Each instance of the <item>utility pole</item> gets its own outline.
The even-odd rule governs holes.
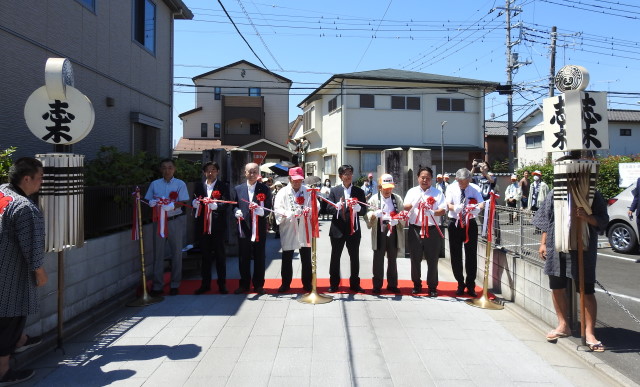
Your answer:
[[[552,25],[551,36],[551,42],[550,61],[550,65],[549,88],[549,97],[554,97],[555,70],[556,43],[557,35],[557,27]]]
[[[522,11],[520,7],[511,7],[511,4],[516,0],[505,0],[505,8],[497,7],[497,9],[501,9],[505,11],[506,17],[506,46],[507,64],[506,68],[507,78],[507,118],[508,140],[508,149],[509,159],[508,166],[510,171],[514,171],[514,156],[515,152],[514,145],[513,110],[513,99],[512,95],[513,91],[513,86],[512,77],[514,70],[525,64],[530,64],[530,61],[522,62],[518,62],[518,53],[512,53],[512,47],[520,43],[520,38],[513,42],[511,40],[511,12],[515,11],[513,17]],[[521,27],[519,24],[517,27]]]
[[[507,117],[508,141],[508,153],[509,157],[508,164],[509,172],[514,172],[514,149],[513,126],[513,99],[512,95],[513,91],[512,82],[512,71],[513,69],[512,65],[511,22],[511,10],[510,6],[511,0],[505,0],[506,26],[506,44],[507,66],[506,70],[507,74],[507,86],[510,91],[507,96],[507,110],[508,108]]]

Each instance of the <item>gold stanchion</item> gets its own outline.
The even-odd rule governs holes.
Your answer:
[[[494,302],[488,298],[488,282],[489,266],[491,254],[491,242],[487,240],[486,254],[485,265],[485,270],[483,284],[483,292],[481,298],[469,299],[465,301],[469,305],[485,309],[497,310],[501,310],[505,307]]]
[[[142,296],[132,302],[127,304],[127,306],[134,307],[145,306],[157,303],[163,301],[164,297],[160,296],[154,297],[148,294],[147,289],[145,269],[144,249],[143,234],[142,220],[140,198],[140,193],[138,189],[136,192],[136,201],[137,215],[138,225],[139,245],[141,257],[141,268],[143,292]]]
[[[312,288],[311,292],[302,295],[297,298],[298,302],[312,304],[324,304],[333,301],[333,297],[317,293],[317,248],[316,241],[319,236],[319,224],[315,223],[312,227],[312,238],[311,242],[312,256]],[[316,188],[310,188],[311,194],[311,201],[312,211],[311,222],[318,222],[317,193],[320,190]]]
[[[312,240],[312,288],[311,292],[299,296],[297,300],[302,303],[315,304],[321,304],[328,303],[333,301],[333,297],[318,293],[317,290],[317,286],[316,255],[316,239],[315,236]]]
[[[489,204],[489,210],[487,215],[487,229],[489,230],[487,234],[485,268],[483,284],[483,292],[481,298],[468,299],[465,302],[469,305],[485,309],[496,310],[501,310],[505,307],[492,301],[488,298],[488,278],[490,266],[492,230],[494,221],[493,215],[495,210],[495,196],[493,192],[491,192],[491,196]]]

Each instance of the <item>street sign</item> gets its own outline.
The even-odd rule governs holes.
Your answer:
[[[261,165],[264,161],[266,157],[267,153],[267,151],[252,151],[253,162],[259,165]]]

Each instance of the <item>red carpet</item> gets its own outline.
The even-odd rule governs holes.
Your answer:
[[[281,284],[281,279],[266,279],[264,287],[267,294],[301,294],[305,293],[302,287],[301,280],[293,278],[290,291],[283,293],[278,293],[277,290]],[[438,293],[440,297],[456,297],[457,282],[444,282],[440,281],[438,287]],[[179,289],[180,295],[193,295],[195,290],[199,288],[201,284],[201,280],[183,280]],[[399,280],[398,286],[401,291],[401,295],[408,295],[415,296],[411,293],[413,288],[413,282],[409,280]],[[327,278],[317,279],[317,288],[319,293],[327,293],[330,285]],[[361,279],[361,287],[366,290],[367,294],[372,294],[372,279]],[[344,278],[341,282],[338,293],[354,293],[349,290],[349,280]],[[239,285],[239,279],[227,279],[227,288],[231,294]],[[211,284],[212,290],[204,294],[218,294],[218,287],[215,279],[213,279]],[[386,282],[385,280],[381,294],[393,295],[393,293],[386,290]],[[428,296],[426,287],[418,296]],[[482,288],[476,286],[476,291],[480,297],[482,293]],[[165,285],[163,293],[168,294],[169,290],[169,285]],[[170,283],[169,273],[166,273],[165,283]],[[494,295],[489,293],[489,299],[495,299]],[[152,282],[148,281],[148,289],[151,289]],[[457,297],[470,297],[466,295]],[[249,293],[254,293],[253,290]]]

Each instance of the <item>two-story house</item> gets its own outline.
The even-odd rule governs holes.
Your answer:
[[[451,173],[462,167],[470,167],[472,160],[483,156],[484,150],[485,95],[495,90],[498,83],[494,82],[391,69],[367,71],[334,75],[297,105],[303,110],[302,130],[295,136],[304,136],[310,143],[306,156],[307,175],[312,170],[320,177],[337,181],[337,168],[343,164],[352,164],[356,177],[375,171],[380,162],[380,150],[401,147],[406,150],[411,147],[432,149],[432,163],[437,167],[434,173],[440,173],[441,149],[444,148],[444,170]]]
[[[628,110],[608,109],[608,118],[609,149],[596,152],[601,156],[614,155],[631,155],[640,153],[640,110]],[[548,153],[544,152],[545,144],[543,114],[540,109],[536,109],[521,120],[515,126],[517,129],[517,140],[518,164],[520,168],[533,163],[540,163],[545,161],[548,157]]]
[[[131,0],[109,1],[87,0],[2,0],[0,4],[0,45],[3,51],[0,85],[0,132],[4,134],[0,147],[17,146],[17,157],[53,152],[53,146],[35,137],[26,126],[23,112],[27,99],[33,91],[45,84],[44,73],[46,60],[51,57],[67,58],[71,61],[75,78],[75,87],[91,100],[95,114],[95,122],[92,130],[86,138],[72,146],[72,151],[93,158],[101,145],[113,146],[122,151],[136,152],[142,150],[162,156],[170,156],[172,145],[173,62],[174,21],[178,19],[193,19],[193,14],[181,0]]]
[[[288,136],[289,92],[293,81],[246,61],[242,60],[197,76],[192,79],[196,89],[196,107],[179,115],[183,125],[183,135],[174,150],[174,154],[193,159],[200,159],[201,150],[219,148],[242,148],[253,151],[267,151],[267,160],[277,161],[291,158],[291,152],[286,146]]]

